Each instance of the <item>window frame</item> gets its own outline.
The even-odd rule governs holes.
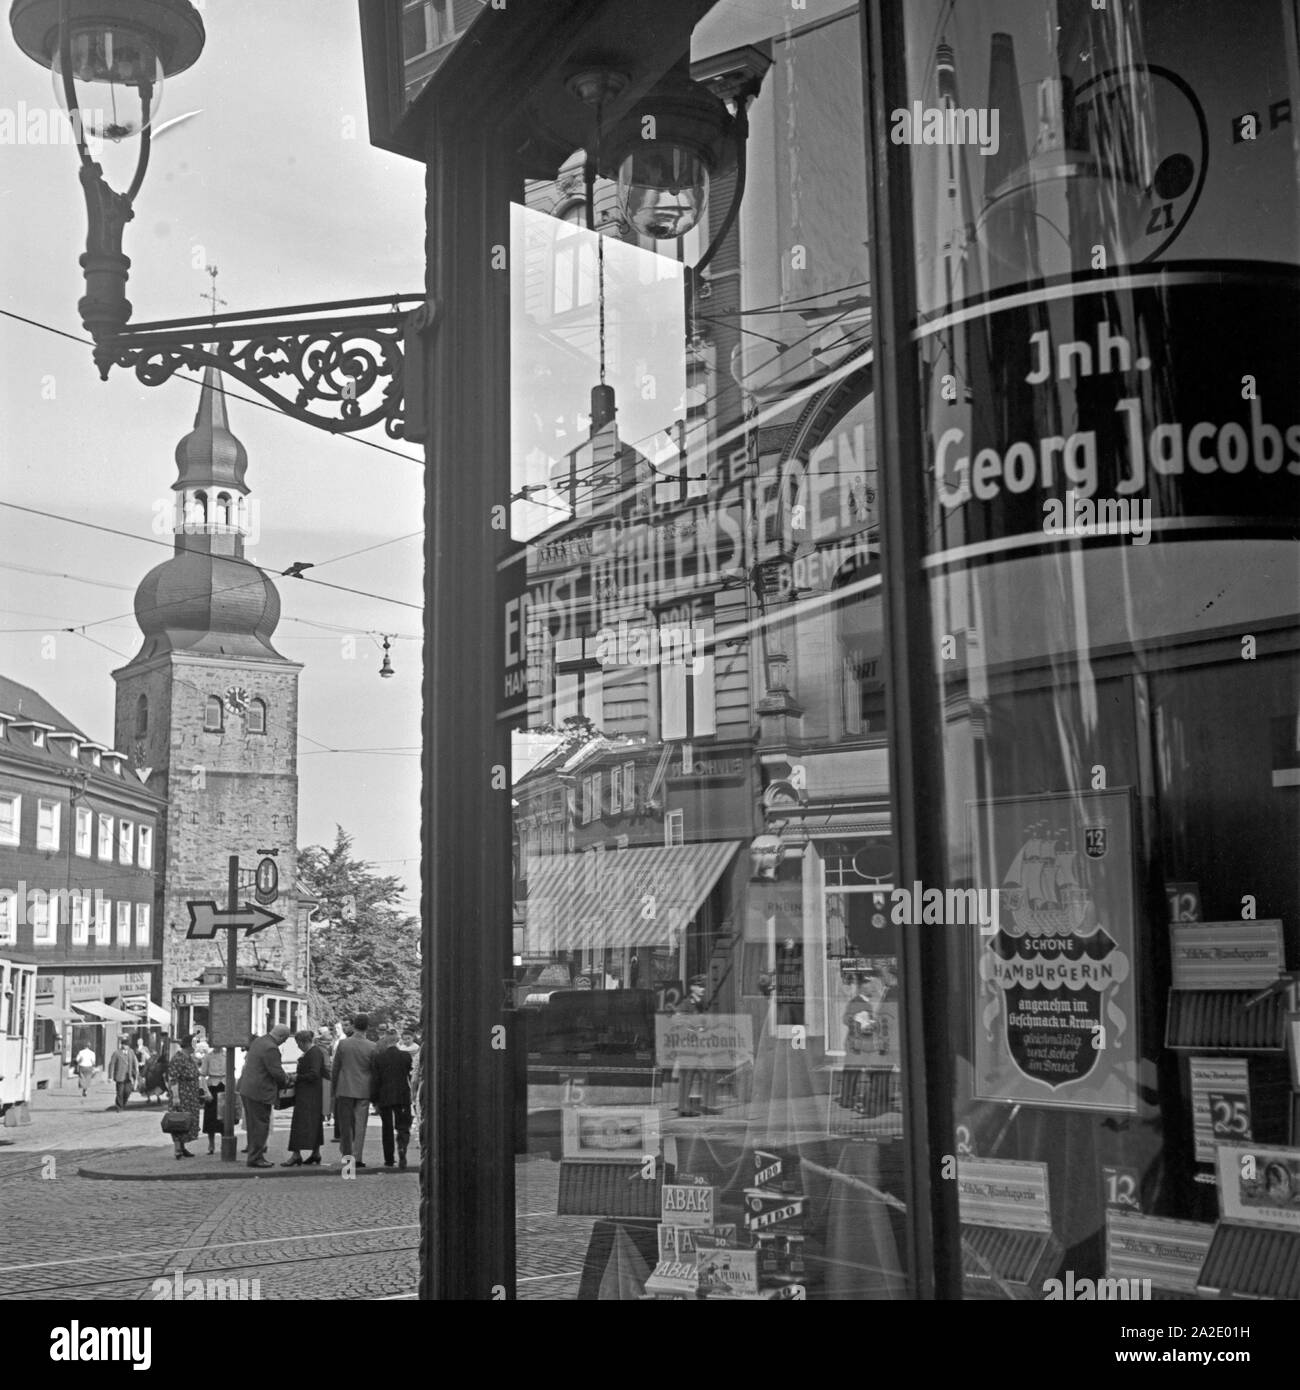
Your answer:
[[[87,806],[76,806],[74,813],[74,851],[77,856],[85,858],[92,857],[94,836],[94,810]],[[85,833],[85,844],[82,848],[82,835],[83,825]]]
[[[37,797],[36,846],[38,850],[57,852],[60,848],[61,834],[61,802],[51,798]],[[50,839],[43,839],[42,819],[47,809],[51,814],[51,822]]]
[[[115,929],[113,939],[115,945],[119,947],[130,947],[132,939],[132,923],[131,902],[127,899],[122,899],[115,904],[114,915],[114,923]]]
[[[99,812],[98,817],[97,857],[100,861],[111,862],[115,859],[116,839],[115,817]]]
[[[204,732],[224,732],[224,700],[218,695],[205,695],[204,719],[203,728]],[[215,707],[215,724],[212,720]]]
[[[135,944],[137,948],[150,947],[152,940],[152,905],[147,903],[135,903]]]
[[[45,945],[52,946],[57,944],[58,915],[57,910],[57,897],[54,902],[55,910],[51,911],[51,895],[45,890],[37,890],[37,898],[31,903],[32,946]]]
[[[0,892],[0,945],[15,945],[17,938],[17,890],[2,888]]]
[[[22,793],[0,793],[0,802],[13,803],[13,830],[9,831],[0,826],[0,844],[18,846],[21,841],[21,829]]]
[[[117,862],[124,865],[135,865],[135,826],[133,821],[125,818],[119,818],[117,828],[117,845],[118,849]]]
[[[258,697],[253,697],[248,704],[246,714],[246,732],[255,735],[266,735],[266,701]]]
[[[87,946],[89,942],[90,908],[89,894],[78,892],[71,897],[70,902],[71,909],[70,918],[70,944],[74,946]]]
[[[153,824],[141,823],[137,827],[137,850],[136,861],[137,867],[148,869],[153,868]]]

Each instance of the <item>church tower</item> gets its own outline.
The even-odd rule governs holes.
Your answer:
[[[156,861],[162,869],[163,1006],[171,1008],[174,990],[193,990],[202,972],[224,963],[225,932],[212,941],[188,940],[188,900],[213,900],[226,906],[229,855],[239,854],[242,871],[254,870],[262,851],[278,850],[280,898],[271,908],[286,920],[250,938],[240,933],[239,966],[281,972],[289,989],[305,993],[308,983],[306,914],[294,897],[297,844],[297,681],[301,666],[281,656],[272,643],[281,603],[273,582],[243,554],[255,510],[249,499],[246,450],[230,431],[221,375],[207,367],[193,430],[176,447],[174,554],[144,577],[135,594],[135,613],[144,641],[132,660],[116,672],[115,746],[130,751],[137,767],[151,769],[146,785],[166,796],[167,812]]]

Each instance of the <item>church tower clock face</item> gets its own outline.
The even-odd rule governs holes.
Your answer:
[[[228,711],[232,714],[240,714],[247,711],[249,699],[248,691],[243,687],[231,685],[225,692],[225,703]]]

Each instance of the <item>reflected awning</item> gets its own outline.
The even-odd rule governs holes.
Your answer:
[[[526,954],[543,954],[558,950],[607,949],[646,945],[672,945],[708,897],[740,846],[740,841],[722,841],[673,846],[652,846],[613,851],[528,857],[527,866],[528,893],[524,933]]]
[[[37,1018],[57,1023],[64,1023],[70,1021],[81,1021],[78,1016],[67,1010],[51,1005],[38,1004],[35,1008],[35,1013]]]
[[[100,1001],[90,1000],[70,1001],[73,1008],[105,1021],[135,1023],[139,1021],[132,1015]]]

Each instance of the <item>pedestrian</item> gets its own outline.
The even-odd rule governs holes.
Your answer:
[[[323,1143],[323,1100],[322,1091],[326,1069],[325,1053],[316,1043],[310,1030],[301,1030],[294,1036],[301,1053],[297,1064],[292,1115],[288,1144],[291,1157],[280,1165],[285,1167],[321,1164],[320,1150]],[[310,1147],[311,1154],[304,1160],[299,1151]]]
[[[250,1043],[237,1089],[243,1102],[248,1143],[247,1165],[251,1168],[269,1168],[273,1166],[265,1157],[270,1131],[272,1110],[281,1089],[289,1084],[281,1062],[280,1046],[289,1035],[289,1026],[277,1023],[268,1034]]]
[[[222,1047],[210,1050],[201,1062],[201,1076],[205,1084],[206,1094],[203,1116],[203,1132],[208,1138],[208,1154],[214,1154],[216,1137],[224,1133],[224,1107],[221,1100],[225,1094],[226,1070],[226,1049]],[[232,1130],[241,1117],[238,1094],[231,1097],[234,1108]]]
[[[169,1056],[170,1046],[168,1041],[164,1036],[157,1054],[152,1055],[144,1066],[141,1090],[148,1104],[152,1104],[156,1095],[160,1102],[167,1094],[169,1087]]]
[[[354,1032],[352,1021],[348,1019],[336,1025],[341,1034],[341,1038],[332,1040],[330,1049],[331,1069],[331,1080],[327,1082],[330,1092],[330,1101],[329,1108],[331,1115],[333,1129],[331,1143],[341,1143],[338,1109],[334,1102],[332,1083],[332,1061],[334,1053],[342,1037],[351,1037]]]
[[[152,1053],[148,1046],[144,1035],[142,1033],[137,1040],[135,1048],[138,1063],[143,1071],[151,1057]]]
[[[177,1049],[170,1058],[168,1081],[172,1110],[185,1112],[191,1118],[188,1128],[182,1132],[170,1132],[177,1160],[196,1156],[184,1146],[188,1141],[196,1139],[200,1130],[200,1113],[204,1102],[198,1067],[192,1048],[192,1036],[187,1034],[181,1037]]]
[[[358,1014],[353,1021],[352,1033],[340,1041],[335,1050],[331,1078],[334,1108],[339,1127],[341,1156],[354,1156],[356,1168],[364,1168],[363,1156],[373,1079],[373,1062],[377,1045],[366,1038],[369,1022],[368,1015]]]
[[[410,1078],[413,1064],[411,1054],[397,1046],[397,1034],[390,1030],[383,1035],[373,1062],[373,1097],[381,1118],[384,1167],[390,1170],[394,1165],[394,1139],[395,1131],[399,1169],[406,1170],[412,1120]]]
[[[412,1127],[417,1143],[421,1143],[422,1070],[422,1051],[418,1039],[412,1057],[412,1071],[410,1082],[412,1102]]]
[[[333,1123],[333,1101],[330,1077],[332,1066],[333,1040],[332,1035],[323,1030],[316,1036],[315,1043],[322,1053],[324,1063],[322,1081],[322,1112],[323,1122]],[[334,1138],[337,1143],[337,1128],[335,1127]]]
[[[117,1050],[109,1060],[107,1073],[108,1077],[116,1086],[116,1097],[114,1109],[120,1112],[127,1103],[139,1077],[139,1063],[126,1037],[121,1037]]]
[[[96,1062],[95,1053],[87,1043],[75,1056],[75,1065],[82,1097],[86,1097],[88,1093],[88,1088],[93,1078]]]
[[[406,1052],[413,1055],[418,1051],[418,1045],[415,1040],[413,1031],[409,1029],[402,1029],[400,1036],[400,1041],[398,1045],[402,1051]]]

